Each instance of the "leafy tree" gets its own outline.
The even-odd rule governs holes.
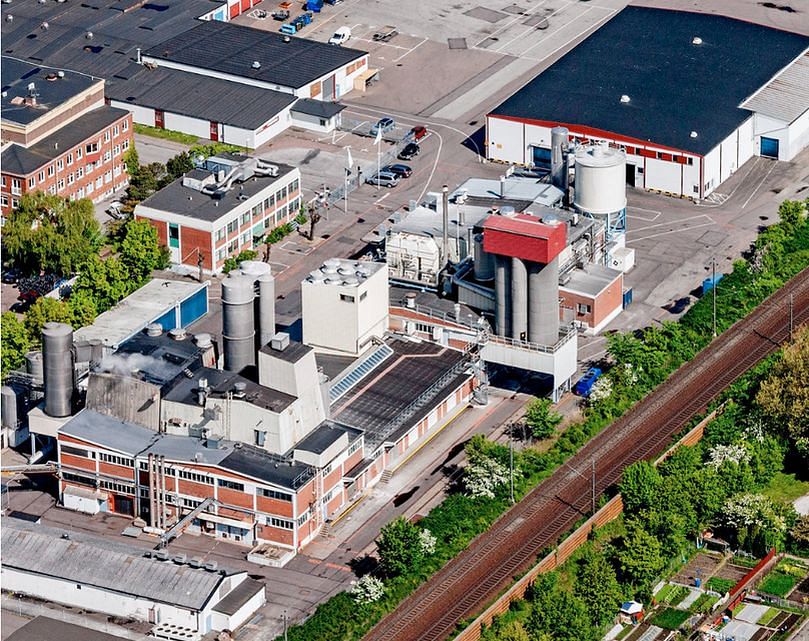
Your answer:
[[[22,195],[19,207],[10,212],[3,227],[3,250],[7,258],[16,266],[25,271],[38,273],[42,270],[63,275],[70,275],[90,256],[96,254],[102,242],[100,226],[95,219],[93,205],[88,199],[70,201],[61,197],[40,192]]]
[[[74,296],[79,292],[84,292],[95,301],[97,312],[103,312],[110,308],[127,295],[137,288],[138,283],[133,282],[126,266],[118,259],[113,257],[103,260],[96,256],[85,263],[74,287]]]
[[[796,521],[790,532],[793,540],[800,546],[804,548],[809,548],[809,515],[804,515],[799,518]]]
[[[137,174],[140,167],[138,154],[134,145],[131,145],[124,155],[123,159],[126,166],[128,175],[132,178]]]
[[[535,439],[545,439],[550,437],[554,433],[556,428],[562,421],[563,417],[552,409],[552,403],[550,399],[546,398],[536,398],[530,402],[526,410],[525,421],[531,431],[532,435]]]
[[[650,595],[652,585],[665,567],[665,561],[662,554],[662,547],[660,541],[637,523],[630,521],[627,525],[628,532],[623,539],[622,546],[617,555],[623,577],[626,581],[634,586],[638,594],[644,598]]]
[[[423,550],[420,535],[420,529],[403,517],[399,517],[383,527],[376,542],[381,566],[387,576],[398,576],[410,573],[417,569],[423,559]]]
[[[798,226],[804,215],[805,209],[804,203],[800,201],[795,201],[785,200],[779,205],[778,212],[780,221],[789,227],[794,228]]]
[[[532,641],[532,640],[522,623],[519,621],[512,621],[497,628],[497,637],[498,641]]]
[[[658,470],[647,461],[638,461],[625,469],[619,487],[625,511],[630,515],[636,515],[652,509],[658,504],[661,479]]]
[[[139,202],[143,201],[159,189],[161,181],[166,174],[166,167],[161,163],[156,162],[146,165],[139,166],[136,172],[130,175],[130,182],[128,190],[128,197],[130,201]]]
[[[71,318],[71,325],[75,328],[83,327],[92,324],[98,314],[96,302],[87,290],[80,290],[72,293],[68,301]]]
[[[494,498],[498,489],[506,485],[509,481],[509,468],[500,459],[499,446],[489,441],[481,435],[476,435],[466,444],[465,449],[468,462],[464,472],[463,482],[468,494],[473,497],[481,497]],[[515,474],[519,473],[515,470]]]
[[[4,312],[0,321],[1,338],[0,343],[0,357],[2,361],[2,374],[3,378],[11,370],[18,368],[24,363],[26,353],[30,348],[30,340],[28,332],[24,325],[13,312]]]
[[[41,297],[30,307],[25,317],[25,327],[33,343],[36,344],[41,340],[41,333],[42,329],[46,323],[51,322],[71,323],[72,319],[71,310],[67,303],[53,298]]]
[[[592,551],[584,559],[578,571],[574,588],[574,594],[581,599],[587,608],[592,625],[596,628],[602,628],[614,618],[622,600],[622,591],[614,569],[601,551]]]
[[[756,401],[773,425],[782,426],[799,453],[805,460],[809,461],[809,325],[797,333],[793,343],[784,348],[781,360],[776,363],[767,379],[763,382],[756,397]]]
[[[189,153],[184,151],[170,159],[166,163],[166,175],[161,179],[160,184],[161,188],[177,179],[187,172],[193,170],[195,166],[192,157]]]
[[[759,555],[764,555],[772,546],[782,550],[788,528],[795,522],[794,508],[790,505],[783,505],[759,494],[743,493],[731,497],[723,506],[722,523],[724,532],[737,546]]]
[[[538,578],[533,590],[533,607],[528,620],[528,628],[536,638],[546,633],[555,641],[584,641],[593,639],[594,633],[584,602],[569,591],[561,588],[558,583],[558,573],[552,572]]]
[[[239,254],[234,257],[227,257],[223,265],[223,270],[225,274],[238,268],[241,264],[243,262],[247,260],[255,260],[259,254],[256,250],[242,250]]]
[[[169,261],[169,253],[166,247],[160,245],[156,228],[147,221],[131,219],[127,222],[124,229],[123,240],[121,244],[120,259],[127,269],[131,278],[139,285],[146,281],[154,270],[167,268]]]

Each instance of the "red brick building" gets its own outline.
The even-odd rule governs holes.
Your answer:
[[[104,81],[71,72],[46,69],[3,56],[2,138],[3,142],[0,202],[4,215],[17,206],[22,195],[29,192],[40,191],[73,199],[86,198],[100,202],[128,185],[128,176],[123,156],[132,143],[133,131],[131,113],[104,105]]]

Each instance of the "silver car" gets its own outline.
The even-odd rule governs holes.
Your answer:
[[[378,186],[391,187],[395,187],[399,182],[399,177],[394,173],[383,171],[380,172],[368,177],[366,183]]]

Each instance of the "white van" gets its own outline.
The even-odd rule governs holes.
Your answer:
[[[339,28],[329,40],[328,43],[334,45],[338,46],[343,44],[349,40],[351,36],[351,29],[345,26]]]

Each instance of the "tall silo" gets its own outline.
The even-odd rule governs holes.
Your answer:
[[[42,331],[45,413],[54,417],[65,417],[71,414],[75,387],[74,376],[73,331],[71,326],[63,323],[50,322],[45,324]]]
[[[584,215],[603,220],[607,228],[608,241],[625,232],[626,188],[626,158],[623,151],[602,144],[577,149],[575,155],[575,168],[574,207]]]
[[[256,364],[254,305],[254,281],[251,276],[235,272],[222,281],[223,333],[224,369],[232,371],[240,371],[245,367]]]
[[[43,396],[44,376],[43,356],[41,351],[30,351],[25,354],[26,366],[26,371],[31,380],[31,390],[29,400],[33,402],[40,400]]]
[[[275,289],[271,266],[267,263],[256,261],[244,261],[240,267],[240,272],[251,279],[254,284],[254,292],[256,296],[254,304],[255,308],[255,326],[256,346],[257,350],[269,343],[275,333]]]

